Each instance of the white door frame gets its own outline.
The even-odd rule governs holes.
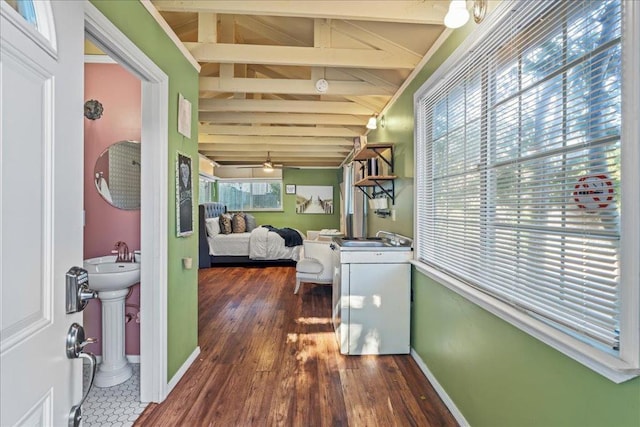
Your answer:
[[[140,355],[141,370],[140,385],[140,397],[142,402],[163,402],[168,392],[167,369],[167,313],[168,191],[168,76],[96,8],[87,0],[85,4],[85,34],[89,39],[123,67],[138,77],[142,83],[141,174],[141,247],[142,255],[140,297],[141,306]]]

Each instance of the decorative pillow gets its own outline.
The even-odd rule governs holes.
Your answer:
[[[213,237],[218,234],[220,233],[220,221],[218,217],[214,217],[216,218],[206,218],[205,221],[206,230],[207,234],[209,237]]]
[[[242,233],[246,232],[246,225],[245,214],[243,213],[234,213],[232,219],[232,232],[235,233]]]
[[[246,231],[249,232],[253,231],[253,229],[257,228],[257,225],[256,220],[254,216],[250,214],[245,214],[246,226]]]
[[[229,214],[224,214],[219,217],[219,221],[220,231],[223,234],[231,234],[232,232],[232,216]]]

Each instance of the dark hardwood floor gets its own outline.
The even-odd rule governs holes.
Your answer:
[[[379,426],[455,426],[456,422],[410,356],[346,356],[340,355],[330,322],[331,312],[331,286],[303,284],[299,295],[294,295],[295,267],[244,268],[240,267],[218,267],[199,271],[199,342],[201,354],[163,404],[151,404],[136,422],[136,426]]]

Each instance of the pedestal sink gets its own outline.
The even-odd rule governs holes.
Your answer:
[[[133,371],[125,356],[125,301],[129,288],[140,281],[140,262],[116,262],[116,255],[93,258],[85,260],[83,266],[88,271],[90,288],[98,292],[98,297],[102,303],[102,361],[97,370],[94,384],[98,387],[109,387],[122,383],[131,377]]]

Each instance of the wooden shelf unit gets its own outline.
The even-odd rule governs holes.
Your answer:
[[[368,144],[354,155],[353,160],[359,162],[366,171],[366,164],[369,159],[378,158],[388,165],[390,174],[384,175],[372,175],[366,176],[362,179],[354,183],[355,186],[361,189],[366,196],[371,199],[381,194],[388,196],[394,205],[395,201],[395,189],[394,180],[398,177],[393,174],[394,167],[393,148],[393,144],[387,143],[375,143]],[[371,192],[367,192],[367,188],[374,188]]]
[[[394,175],[386,175],[384,176],[369,176],[365,178],[354,183],[355,186],[366,187],[374,187],[381,184],[376,181],[390,181],[394,180],[398,177]]]

